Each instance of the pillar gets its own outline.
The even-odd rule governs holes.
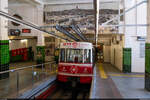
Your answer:
[[[37,55],[36,60],[37,64],[41,64],[45,62],[45,41],[44,36],[41,32],[38,36],[37,40],[37,44],[36,51],[37,49],[37,54],[36,57]]]
[[[95,4],[95,42],[97,48],[98,37],[99,29],[99,0],[95,0],[94,4],[95,2],[94,6]]]
[[[150,26],[147,26],[147,35],[145,49],[145,89],[149,90],[150,92]],[[147,6],[147,24],[150,24],[150,1],[148,0],[147,3],[148,1]]]
[[[8,20],[5,18],[0,16],[0,72],[4,71],[9,70],[9,58],[10,60],[9,55],[9,46],[8,31],[7,27],[8,25]],[[5,12],[8,13],[8,10],[6,9],[8,6],[8,0],[0,0],[0,10]],[[0,79],[8,78],[9,77],[9,73],[4,73],[6,74],[0,74]]]
[[[36,56],[36,60],[37,64],[41,64],[45,62],[45,41],[43,32],[39,32],[39,31],[35,34],[39,34],[37,36],[37,40],[36,53],[37,53]],[[43,26],[43,6],[40,5],[36,7],[35,14],[36,15],[35,18],[37,24],[41,26]]]
[[[132,39],[132,35],[136,34],[135,27],[126,27],[124,26],[124,35],[125,33],[124,39],[125,37],[124,41],[123,56],[123,72],[127,73],[126,72],[130,73],[131,72],[132,62],[132,44],[133,46],[132,41],[133,43]],[[135,11],[134,9],[126,13],[124,13],[124,25],[128,24],[135,24]],[[124,11],[125,11],[135,5],[135,1],[134,0],[130,1],[132,0],[124,0],[124,4],[123,5]]]

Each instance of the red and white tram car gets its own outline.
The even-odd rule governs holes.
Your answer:
[[[61,82],[65,82],[74,81],[81,83],[91,83],[92,79],[93,71],[93,64],[94,66],[93,59],[93,47],[92,43],[84,42],[69,42],[65,43],[61,43],[60,46],[60,51],[58,67],[58,71],[57,80]]]

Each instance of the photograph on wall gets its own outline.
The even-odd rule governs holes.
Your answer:
[[[76,35],[74,30],[73,27],[76,27],[81,34],[85,34],[85,37],[89,39],[90,41],[94,41],[94,38],[91,38],[91,34],[94,34],[94,29],[95,25],[94,20],[95,16],[94,15],[95,12],[94,12],[92,3],[82,4],[79,3],[75,4],[65,5],[65,8],[64,5],[46,5],[45,8],[44,15],[44,19],[45,25],[49,26],[50,24],[51,28],[51,31],[53,31],[58,35],[62,34],[62,29],[61,32],[57,29],[53,29],[52,27],[58,26],[58,27],[63,29],[68,32],[69,32],[69,34],[73,35],[78,38],[81,38],[77,35]],[[110,9],[100,9],[99,12],[100,10],[99,20],[99,24],[101,24],[109,20],[118,15],[118,10]],[[116,32],[117,29],[114,27],[106,29],[112,32]],[[118,21],[115,20],[109,23],[110,24],[114,24],[112,25],[118,24]],[[103,32],[103,30],[100,31]],[[60,32],[59,34],[57,33]]]

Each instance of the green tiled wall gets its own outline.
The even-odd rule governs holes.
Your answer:
[[[9,70],[9,64],[10,60],[9,51],[9,40],[0,40],[0,72],[3,71]],[[4,79],[9,77],[9,73],[4,73],[6,74],[0,74],[0,79]]]
[[[145,88],[150,91],[150,43],[146,43],[145,48]]]
[[[45,62],[45,47],[43,46],[37,46],[36,50],[37,48],[37,55],[36,53],[37,59],[36,58],[37,64],[40,64]]]
[[[150,74],[150,44],[146,43],[145,47],[146,45],[145,52],[145,72]]]

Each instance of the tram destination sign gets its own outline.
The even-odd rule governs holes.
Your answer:
[[[66,43],[61,43],[61,48],[69,48],[82,49],[91,49],[92,48],[92,44],[87,42],[68,42]]]

